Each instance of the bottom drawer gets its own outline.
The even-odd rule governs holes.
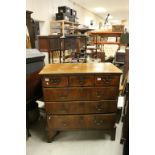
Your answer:
[[[109,129],[114,127],[115,122],[116,118],[116,114],[114,113],[110,114],[102,114],[84,115],[51,115],[47,116],[47,119],[48,127],[54,130],[63,130],[74,129],[72,130],[81,129]]]

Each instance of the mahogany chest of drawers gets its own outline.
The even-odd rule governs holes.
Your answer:
[[[50,64],[45,66],[40,73],[42,80],[43,94],[45,103],[45,107],[47,116],[47,132],[48,142],[51,141],[58,131],[66,130],[89,129],[97,129],[104,130],[108,131],[111,135],[111,139],[114,140],[116,127],[115,128],[117,105],[117,100],[119,92],[119,84],[120,80],[121,70],[116,67],[110,63],[85,63],[81,64],[79,63],[77,64]]]

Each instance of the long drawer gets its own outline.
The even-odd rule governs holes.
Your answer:
[[[112,87],[83,87],[67,88],[45,88],[43,89],[44,99],[46,102],[49,101],[81,101],[81,100],[85,101],[102,100],[116,100],[118,95],[118,87],[114,87],[110,86]]]
[[[117,111],[117,101],[115,100],[105,100],[101,101],[74,101],[68,102],[70,101],[60,102],[46,102],[45,107],[47,114],[86,114],[103,113],[112,113]]]
[[[115,113],[111,114],[103,114],[85,115],[48,115],[47,118],[48,127],[52,129],[53,130],[60,130],[77,129],[108,129],[113,128],[115,123],[116,115]]]

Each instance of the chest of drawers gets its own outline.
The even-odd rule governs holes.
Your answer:
[[[45,66],[40,73],[42,79],[42,83],[45,106],[47,117],[47,133],[48,141],[51,141],[58,131],[66,130],[89,129],[98,129],[108,131],[111,135],[111,139],[114,140],[115,138],[115,128],[117,105],[117,101],[119,90],[119,86],[121,71],[111,63],[100,63],[96,64],[94,63],[90,64],[86,63],[81,64],[50,64]]]

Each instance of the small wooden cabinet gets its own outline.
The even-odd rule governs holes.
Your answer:
[[[47,129],[48,141],[51,141],[58,131],[66,130],[89,129],[96,129],[105,130],[111,133],[111,140],[115,140],[115,133],[116,127],[115,127],[117,107],[117,100],[119,92],[119,84],[120,80],[121,70],[116,67],[110,63],[104,63],[92,64],[84,63],[82,64],[50,64],[44,67],[40,74],[42,78],[43,96],[44,96],[45,106],[47,117]]]

